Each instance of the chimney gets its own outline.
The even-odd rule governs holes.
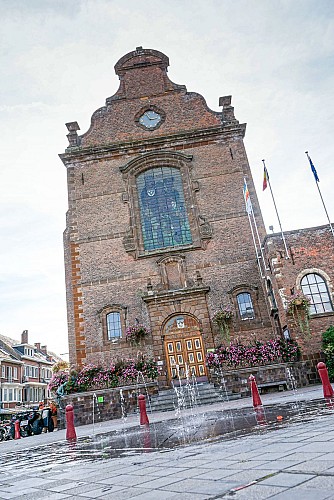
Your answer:
[[[37,350],[41,350],[41,344],[39,343],[34,343],[34,345]]]
[[[48,354],[47,351],[47,346],[45,345],[40,347],[41,352],[47,355]]]
[[[28,330],[24,330],[21,335],[21,344],[28,344]]]

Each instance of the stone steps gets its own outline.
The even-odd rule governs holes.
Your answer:
[[[196,406],[207,405],[240,398],[240,394],[226,393],[222,390],[209,383],[201,383],[194,386],[192,384],[180,386],[176,386],[176,389],[168,389],[160,391],[158,394],[151,397],[150,403],[147,403],[147,407],[153,411],[167,411],[174,410],[177,408],[188,408]]]

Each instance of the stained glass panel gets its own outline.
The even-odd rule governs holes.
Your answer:
[[[187,245],[192,243],[192,239],[188,217],[185,204],[181,175],[179,169],[168,167],[157,167],[144,172],[137,177],[137,187],[139,200],[141,223],[144,246],[144,250],[151,250],[173,246]]]

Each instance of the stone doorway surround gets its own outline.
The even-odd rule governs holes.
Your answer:
[[[206,297],[211,288],[198,286],[170,291],[150,292],[142,298],[147,306],[150,320],[153,342],[153,356],[159,361],[161,372],[159,379],[159,386],[169,386],[173,378],[173,374],[169,356],[174,354],[168,352],[168,344],[172,344],[176,355],[182,355],[182,361],[189,361],[189,354],[194,354],[194,363],[188,363],[195,367],[196,375],[199,379],[206,380],[207,376],[207,370],[205,364],[205,357],[207,350],[214,348],[214,342]],[[184,327],[180,326],[183,320]],[[180,347],[177,342],[181,343]],[[203,359],[203,363],[199,360]]]

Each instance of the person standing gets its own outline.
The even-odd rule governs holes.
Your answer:
[[[57,408],[54,402],[51,402],[50,404],[51,416],[54,426],[54,430],[58,430],[58,425],[57,412]]]

